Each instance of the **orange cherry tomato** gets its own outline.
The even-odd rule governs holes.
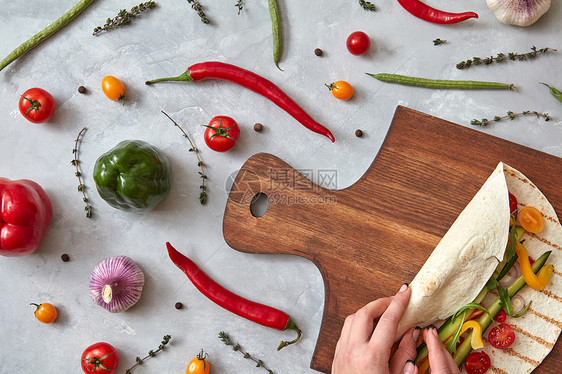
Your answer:
[[[117,78],[113,76],[107,76],[102,79],[102,87],[103,91],[108,98],[114,101],[122,101],[124,106],[125,85]]]
[[[533,233],[540,233],[544,228],[544,220],[540,211],[532,206],[527,206],[518,211],[518,220],[521,226],[527,231]]]
[[[55,321],[57,317],[57,310],[52,304],[46,303],[38,304],[32,303],[29,305],[33,305],[37,307],[35,314],[36,318],[42,323],[49,324]]]
[[[209,374],[210,370],[210,364],[206,360],[207,354],[202,350],[196,357],[192,359],[188,365],[186,370],[186,374]]]
[[[336,82],[329,84],[331,85],[326,85],[331,91],[334,97],[341,100],[349,100],[353,95],[353,88],[348,82],[342,81],[338,81]]]

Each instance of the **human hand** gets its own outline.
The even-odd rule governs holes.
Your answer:
[[[332,365],[332,374],[350,374],[354,373],[365,374],[369,373],[382,374],[418,374],[418,369],[413,362],[416,356],[416,343],[420,333],[420,328],[410,329],[404,334],[395,353],[390,357],[399,321],[402,317],[409,300],[411,292],[407,284],[404,284],[398,293],[393,297],[383,298],[373,301],[346,318],[340,337],[336,346],[335,355]],[[434,374],[456,374],[460,372],[454,363],[451,356],[445,349],[432,330],[425,329],[423,338],[427,337],[430,365]],[[380,318],[377,324],[373,331],[373,326],[375,318]]]

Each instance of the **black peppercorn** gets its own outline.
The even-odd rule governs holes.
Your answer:
[[[86,93],[86,88],[83,86],[79,86],[78,88],[78,92],[82,94]]]
[[[254,126],[254,130],[257,132],[259,132],[263,130],[263,125],[260,123],[256,123]]]
[[[355,131],[356,138],[357,137],[362,137],[363,135],[363,131],[359,129]]]
[[[315,55],[317,56],[321,56],[323,55],[323,51],[319,48],[316,48],[314,51]]]
[[[178,310],[183,308],[183,304],[180,302],[176,302],[175,304],[175,308],[178,309]]]
[[[70,258],[68,254],[63,254],[62,253],[61,258],[63,262],[67,262],[71,259]]]

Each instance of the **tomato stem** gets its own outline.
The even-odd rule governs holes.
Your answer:
[[[35,100],[31,100],[26,97],[22,95],[21,97],[28,101],[30,104],[30,105],[27,110],[25,115],[27,118],[27,116],[31,110],[35,110],[35,118],[37,118],[37,114],[38,110],[41,105],[39,101]]]

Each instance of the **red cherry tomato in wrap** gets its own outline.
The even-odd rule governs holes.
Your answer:
[[[515,339],[515,334],[510,326],[504,323],[502,323],[497,326],[491,329],[488,335],[488,340],[491,345],[495,348],[500,349],[504,349],[512,345]]]
[[[478,352],[471,352],[465,361],[464,365],[466,370],[468,374],[483,374],[489,369],[491,365],[491,361],[489,356],[485,352],[482,351]]]

